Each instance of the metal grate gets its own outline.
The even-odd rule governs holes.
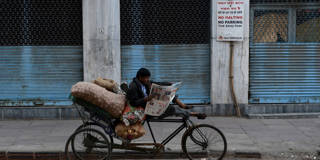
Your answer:
[[[24,6],[23,1],[15,0],[2,0],[4,1],[0,1],[0,44],[1,46],[12,45],[19,45],[23,44],[23,37],[24,33],[23,30]]]
[[[260,4],[271,3],[275,4],[273,3],[319,3],[320,1],[320,0],[250,0],[250,4]]]
[[[281,42],[288,42],[288,11],[286,10],[255,10],[254,13],[254,33],[253,42],[258,43],[262,43]]]
[[[297,9],[297,11],[296,16],[297,14],[296,23],[296,41],[299,42],[320,42],[320,7],[316,9]]]
[[[136,45],[159,44],[205,44],[209,43],[210,35],[210,0],[120,0],[121,20],[121,45]]]
[[[80,0],[25,0],[2,0],[0,3],[0,38],[0,45],[3,46],[40,45],[82,45],[82,1]]]

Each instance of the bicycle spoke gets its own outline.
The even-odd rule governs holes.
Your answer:
[[[76,132],[74,138],[72,142],[72,148],[74,153],[77,158],[82,160],[89,159],[105,159],[110,156],[111,147],[107,139],[103,134],[103,133],[95,129],[86,128],[80,130]]]
[[[226,143],[225,138],[222,133],[215,128],[215,127],[208,125],[200,125],[195,127],[191,130],[190,132],[183,137],[183,149],[189,158],[189,159],[202,158],[220,159],[224,156],[226,149]]]

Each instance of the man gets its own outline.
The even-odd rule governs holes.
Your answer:
[[[154,82],[150,81],[151,74],[149,70],[144,68],[140,68],[136,75],[136,76],[130,84],[129,87],[127,94],[127,99],[128,99],[131,106],[137,107],[141,106],[141,107],[145,108],[148,101],[152,100],[154,97],[154,95],[149,95],[151,87],[151,84],[156,82]],[[204,119],[206,118],[206,114],[188,111],[187,109],[190,109],[194,106],[189,106],[184,104],[179,100],[175,97],[172,102],[176,104],[178,104],[179,107],[171,105],[170,104],[164,114],[159,117],[162,118],[173,115],[187,118],[187,117],[191,116],[195,116],[199,119]],[[157,83],[155,84],[164,85],[171,85],[171,83],[163,82],[161,83]]]

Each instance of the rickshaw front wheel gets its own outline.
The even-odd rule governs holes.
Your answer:
[[[224,156],[226,152],[227,148],[227,144],[226,139],[224,135],[220,130],[213,126],[206,124],[200,124],[188,129],[182,138],[182,149],[183,151],[190,160],[195,159],[205,158],[221,160]]]

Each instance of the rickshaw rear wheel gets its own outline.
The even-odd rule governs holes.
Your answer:
[[[84,123],[77,128],[74,132],[75,132],[82,129],[87,128],[97,129],[98,130],[104,133],[105,133],[105,126],[102,126],[95,122],[86,122]],[[113,137],[110,135],[106,136],[109,138],[110,139],[108,139],[111,144],[113,144],[114,140],[113,142]]]
[[[96,129],[90,128],[86,128],[78,130],[70,136],[71,145],[72,151],[74,155],[77,159],[83,160],[90,159],[105,160],[105,159],[109,160],[111,156],[112,148],[112,146],[107,137],[100,131]]]

